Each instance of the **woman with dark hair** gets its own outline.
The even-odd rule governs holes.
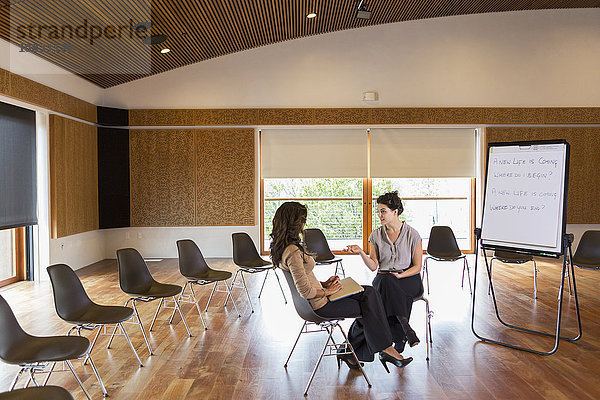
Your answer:
[[[354,321],[348,335],[349,340],[360,361],[373,361],[375,353],[379,352],[379,359],[388,372],[387,362],[401,368],[411,362],[412,358],[404,358],[392,347],[392,336],[387,323],[385,312],[378,293],[370,286],[364,286],[363,292],[332,302],[326,297],[342,289],[338,276],[332,276],[324,282],[318,281],[313,272],[315,262],[300,239],[307,219],[307,207],[297,202],[285,202],[277,209],[273,221],[272,241],[270,247],[271,257],[274,265],[291,273],[295,285],[300,295],[308,300],[315,313],[326,318],[341,318],[362,315]],[[360,368],[352,355],[340,354],[337,359],[345,362],[351,370]]]
[[[360,254],[363,261],[370,270],[378,272],[373,281],[374,288],[379,292],[385,309],[395,348],[399,352],[403,352],[407,339],[411,348],[419,343],[419,339],[409,323],[413,300],[423,294],[423,287],[420,275],[422,263],[422,240],[418,232],[407,224],[399,219],[403,211],[402,203],[396,190],[382,195],[377,198],[377,208],[378,216],[381,222],[381,227],[373,231],[369,237],[370,249],[368,255],[357,245],[347,246],[346,251]]]

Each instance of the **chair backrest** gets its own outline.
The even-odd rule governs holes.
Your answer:
[[[48,267],[47,271],[49,275],[52,286],[55,306],[56,311],[60,318],[66,321],[75,322],[82,316],[89,307],[94,305],[85,291],[80,280],[73,270],[68,266],[64,264],[57,264]]]
[[[321,230],[317,228],[312,228],[304,230],[304,236],[306,247],[309,253],[316,254],[316,261],[324,261],[331,260],[335,258],[334,254],[332,253],[328,244],[325,236]]]
[[[233,260],[236,265],[243,266],[253,266],[257,265],[257,260],[259,265],[264,261],[260,256],[250,236],[244,232],[232,233],[233,251]]]
[[[589,230],[584,232],[579,242],[575,253],[573,257],[573,264],[584,267],[592,268],[596,268],[600,267],[600,230]]]
[[[14,352],[16,347],[21,346],[21,342],[29,336],[21,327],[16,318],[12,310],[4,298],[0,294],[0,359],[8,361],[9,352]]]
[[[143,294],[147,292],[154,282],[146,264],[140,253],[136,249],[130,248],[124,248],[116,251],[118,263],[119,279],[120,286],[123,292],[130,294]]]
[[[433,226],[431,229],[427,250],[428,254],[436,258],[443,259],[455,259],[461,256],[462,254],[457,243],[455,236],[451,228],[447,226]]]
[[[183,276],[197,277],[198,278],[208,274],[210,268],[206,262],[199,248],[193,240],[185,239],[183,240],[178,240],[177,243],[179,266],[180,271]]]
[[[303,298],[299,293],[296,287],[291,274],[289,271],[281,269],[286,279],[291,293],[294,306],[299,316],[306,321],[316,323],[327,321],[328,319],[319,316],[315,313],[307,299]]]

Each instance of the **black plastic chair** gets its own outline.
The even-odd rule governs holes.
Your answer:
[[[493,265],[493,261],[496,260],[506,264],[524,264],[531,261],[533,263],[534,273],[534,298],[537,299],[537,275],[538,271],[536,263],[532,255],[516,253],[507,251],[495,250],[492,258],[489,265],[490,269],[490,278],[491,280]],[[490,293],[490,287],[488,282],[488,296]]]
[[[22,374],[27,371],[29,375],[28,384],[31,380],[35,386],[39,386],[35,377],[35,373],[48,373],[45,383],[53,370],[44,371],[48,364],[64,361],[80,386],[87,398],[92,399],[74,369],[71,360],[78,359],[89,356],[90,342],[87,338],[76,336],[55,336],[41,337],[30,335],[22,329],[6,300],[0,294],[0,359],[7,363],[20,366],[21,368],[10,384],[9,391],[13,390]],[[96,368],[91,358],[89,358],[90,364],[99,382],[101,381]]]
[[[179,312],[188,334],[191,337],[192,336],[184,316],[181,310],[177,297],[182,291],[182,287],[178,285],[166,284],[155,281],[149,271],[146,263],[138,251],[132,248],[117,249],[117,255],[119,275],[119,283],[122,291],[131,296],[124,305],[127,306],[131,301],[137,321],[151,356],[153,352],[143,326],[143,324],[136,306],[136,301],[148,302],[159,299],[160,301],[153,318],[149,331],[151,331],[161,307],[164,303],[166,298],[172,297],[175,309]],[[172,323],[172,319],[168,323]]]
[[[343,354],[352,354],[359,367],[361,372],[365,379],[369,388],[372,386],[347,337],[347,335],[339,323],[345,318],[327,318],[319,316],[315,313],[307,299],[301,297],[296,287],[291,272],[281,269],[287,281],[292,297],[293,303],[297,313],[304,321],[304,322],[284,366],[286,368],[294,350],[300,338],[303,333],[324,332],[328,332],[328,338],[316,363],[305,389],[304,395],[307,396],[309,388],[311,384],[322,359],[325,356],[335,356]],[[344,338],[344,342],[336,343],[333,338],[333,334],[336,327],[338,328]],[[310,331],[310,327],[316,325],[319,329]],[[346,349],[346,352],[340,352],[340,349]],[[360,314],[354,317],[359,318]]]
[[[244,232],[232,233],[233,251],[233,261],[239,267],[236,272],[232,281],[232,288],[236,281],[239,274],[241,278],[242,284],[245,291],[251,307],[252,313],[254,312],[243,274],[244,273],[255,273],[266,272],[258,297],[260,298],[267,278],[270,270],[274,270],[275,277],[276,277],[285,302],[287,305],[287,300],[274,266],[268,261],[261,258],[250,236]],[[228,298],[226,298],[225,306],[227,304]]]
[[[345,277],[345,272],[343,266],[341,257],[336,257],[331,251],[326,238],[322,231],[317,228],[310,228],[304,230],[304,237],[307,250],[311,253],[316,255],[315,258],[316,265],[329,265],[336,264],[336,268],[334,274],[338,274],[338,268],[341,272],[341,275]]]
[[[575,253],[572,259],[572,263],[579,268],[584,269],[600,270],[600,230],[587,230],[582,236],[579,242]]]
[[[472,293],[472,290],[470,276],[470,271],[466,257],[460,250],[453,232],[451,228],[447,226],[433,226],[431,230],[427,250],[427,255],[425,258],[423,266],[423,275],[425,275],[427,279],[427,293],[430,293],[429,283],[428,262],[430,258],[436,261],[447,262],[451,262],[463,259],[463,267],[461,284],[461,288],[464,287],[465,268],[467,272],[470,292]]]
[[[41,387],[31,387],[22,389],[18,389],[8,392],[0,393],[0,400],[41,400],[39,399],[48,400],[73,400],[72,395],[64,388],[57,386],[45,386]]]
[[[193,240],[186,239],[177,241],[178,255],[180,273],[187,279],[187,281],[180,295],[180,301],[181,301],[189,284],[191,299],[185,298],[183,301],[189,302],[195,304],[205,328],[207,329],[202,313],[193,289],[193,285],[203,285],[214,284],[214,285],[204,311],[206,313],[215,291],[222,291],[217,289],[219,282],[223,282],[226,288],[227,299],[231,298],[239,318],[241,315],[234,300],[229,286],[226,281],[232,276],[232,272],[211,269],[204,258],[201,251]]]
[[[106,325],[114,325],[115,330],[120,328],[121,335],[125,337],[138,362],[139,366],[143,366],[125,328],[122,323],[130,319],[134,315],[134,310],[128,307],[99,305],[93,302],[88,296],[79,278],[71,268],[64,264],[56,264],[47,268],[53,290],[55,309],[60,318],[75,325],[68,331],[67,336],[75,329],[80,337],[82,329],[97,330],[91,345],[90,352],[91,353],[100,334],[106,335]],[[106,348],[110,348],[110,341]]]

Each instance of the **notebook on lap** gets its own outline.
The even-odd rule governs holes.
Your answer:
[[[328,296],[330,301],[335,301],[352,295],[361,292],[365,289],[350,277],[347,277],[339,281],[342,285],[342,289],[339,291],[329,296]]]

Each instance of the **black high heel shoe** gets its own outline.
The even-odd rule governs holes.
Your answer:
[[[345,347],[338,347],[337,350],[337,354],[336,358],[338,366],[338,370],[340,368],[341,362],[342,361],[347,365],[349,369],[353,369],[356,370],[360,369],[360,367],[364,366],[364,363],[360,362],[356,365],[356,360],[352,354],[347,354],[345,353],[346,351]]]
[[[421,342],[420,341],[416,334],[414,330],[410,329],[406,332],[406,337],[410,347],[413,347],[419,344]]]
[[[409,364],[409,363],[413,361],[413,358],[411,357],[400,359],[398,359],[384,352],[380,352],[379,355],[379,359],[381,363],[387,372],[390,373],[390,372],[387,365],[388,362],[394,365],[399,368],[402,368]]]

